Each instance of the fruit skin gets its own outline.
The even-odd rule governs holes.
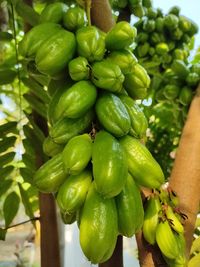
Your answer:
[[[33,180],[34,185],[38,188],[39,191],[46,193],[52,193],[57,191],[60,186],[65,180],[67,176],[64,171],[62,157],[62,156],[61,152],[46,162],[38,169],[34,175]]]
[[[21,55],[25,57],[29,57],[34,58],[36,54],[36,53],[43,43],[44,42],[50,38],[52,36],[53,36],[62,29],[60,25],[50,22],[46,23],[40,24],[34,27],[28,32],[27,32],[22,40],[19,44],[19,51]]]
[[[78,174],[83,171],[88,164],[91,158],[92,154],[92,141],[89,135],[90,134],[84,134],[82,135],[76,136],[70,139],[66,146],[65,147],[62,153],[63,157],[63,161],[65,172],[74,175]]]
[[[64,118],[55,123],[51,129],[50,128],[49,134],[52,138],[55,143],[60,144],[65,144],[73,137],[80,134],[84,133],[87,129],[91,127],[93,118],[94,118],[94,111],[90,110],[84,116],[79,118],[80,119],[74,119]]]
[[[95,186],[98,192],[105,198],[110,198],[115,196],[121,192],[125,184],[127,178],[128,172],[127,163],[124,151],[117,140],[112,135],[105,131],[99,131],[96,135],[92,150],[92,154],[93,172]]]
[[[122,191],[119,195],[116,196],[116,205],[118,213],[118,223],[119,233],[127,237],[131,237],[132,236],[141,229],[143,222],[144,217],[144,213],[142,201],[139,188],[130,174],[128,174],[127,180],[125,185]]]
[[[166,84],[168,85],[164,86],[163,91],[163,95],[168,99],[173,100],[171,99],[176,99],[178,96],[180,91],[180,87],[176,85],[172,84]]]
[[[185,86],[181,89],[178,99],[181,104],[185,106],[189,105],[193,97],[193,92],[190,87]]]
[[[132,68],[138,61],[137,59],[131,51],[123,49],[123,50],[114,51],[109,54],[107,58],[107,61],[113,62],[115,64],[119,66],[123,74],[126,74],[130,72]]]
[[[57,74],[66,67],[68,62],[73,58],[75,51],[76,47],[76,43],[74,34],[71,32],[64,30],[60,30],[55,34],[53,35],[42,43],[36,54],[36,59],[35,57],[36,65],[37,69],[42,73],[52,76]]]
[[[131,120],[131,127],[129,133],[129,135],[133,136],[137,138],[141,138],[145,136],[148,125],[147,119],[146,118],[143,112],[139,106],[135,103],[135,101],[128,96],[124,95],[121,95],[119,96],[122,102],[125,106],[127,110]]]
[[[62,21],[64,13],[67,11],[67,5],[64,5],[66,4],[60,2],[56,2],[48,5],[43,9],[40,15],[39,21],[40,23],[49,22],[60,23]]]
[[[129,132],[131,124],[130,123],[130,118],[128,113],[124,105],[120,99],[120,98],[113,94],[109,93],[104,93],[98,97],[95,107],[96,113],[99,120],[103,127],[112,134],[117,137],[123,136],[127,134]]]
[[[177,76],[181,79],[185,80],[185,79],[189,73],[189,70],[184,62],[185,61],[180,60],[176,59],[178,60],[174,60],[171,66],[171,68]]]
[[[147,204],[145,210],[144,216],[143,231],[143,235],[146,241],[151,244],[154,245],[156,241],[156,230],[159,220],[159,213],[161,209],[161,204],[158,197],[157,196],[153,196],[148,199]]]
[[[168,219],[171,226],[171,228],[172,228],[178,233],[182,233],[180,234],[184,233],[184,229],[183,225],[182,225],[180,220],[176,214],[174,212],[172,208],[168,205],[165,210],[165,212],[167,219]]]
[[[122,89],[122,85],[124,81],[124,75],[123,75],[119,66],[109,61],[105,60],[104,60],[100,62],[95,62],[92,66],[92,82],[99,88],[107,90],[113,92],[120,92]]]
[[[150,83],[150,78],[147,73],[145,69],[139,64],[135,64],[132,68],[131,72],[125,75],[125,77],[124,86],[128,93],[130,97],[131,97],[134,99],[142,99],[146,97],[147,93],[147,88],[149,87]]]
[[[164,175],[161,168],[157,162],[153,157],[148,149],[137,139],[128,135],[127,135],[119,139],[120,143],[124,149],[126,154],[128,165],[128,169],[130,173],[134,178],[135,180],[139,185],[151,188],[158,188],[164,183],[165,179],[164,180]]]
[[[107,34],[105,38],[106,48],[109,50],[119,50],[127,48],[132,44],[137,34],[137,32],[136,28],[131,26],[128,22],[124,21],[122,21],[115,24],[115,25]]]
[[[58,191],[57,197],[56,198],[58,205],[62,211],[69,214],[72,213],[76,212],[84,203],[89,187],[92,181],[92,175],[90,171],[86,170],[77,175],[72,175],[68,177],[66,181],[62,184]]]
[[[50,157],[52,157],[56,155],[61,152],[62,152],[63,148],[64,148],[63,145],[56,144],[52,139],[50,136],[47,136],[44,141],[43,144],[43,150],[46,155]]]
[[[168,221],[166,220],[164,221],[160,221],[157,227],[156,232],[156,241],[161,251],[167,258],[172,259],[178,258],[179,254],[179,249],[177,241],[171,228]]]
[[[97,91],[95,86],[89,81],[79,81],[73,85],[62,94],[55,108],[54,116],[54,120],[58,120],[63,118],[64,117],[70,118],[74,119],[79,118],[85,114],[94,104],[96,100],[97,95]]]
[[[87,80],[89,79],[90,71],[89,64],[86,58],[82,57],[78,57],[71,60],[68,65],[69,73],[69,74],[73,81]]]
[[[86,26],[81,28],[76,32],[77,48],[77,49],[79,56],[85,57],[90,62],[96,61],[100,61],[103,59],[105,51],[105,43],[103,35],[100,32],[96,27],[92,26]]]
[[[117,212],[115,202],[113,198],[109,199],[105,199],[96,192],[95,188],[94,183],[92,183],[88,193],[81,213],[80,226],[80,244],[83,251],[88,260],[95,264],[103,262],[110,258],[114,250],[116,244],[118,231],[117,220]]]
[[[70,214],[62,212],[61,210],[60,212],[61,218],[64,224],[71,224],[75,222],[76,220],[76,213],[70,213]]]
[[[64,27],[70,31],[75,31],[80,28],[84,26],[86,22],[86,15],[83,9],[77,6],[73,7],[70,7],[64,15],[63,17],[63,21]]]

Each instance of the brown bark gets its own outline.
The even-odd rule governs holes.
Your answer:
[[[178,150],[176,156],[174,165],[170,179],[170,185],[172,189],[176,192],[179,198],[180,202],[179,209],[189,217],[185,222],[184,229],[185,227],[186,248],[186,252],[189,257],[189,254],[193,238],[193,234],[195,226],[196,217],[199,210],[200,192],[200,127],[200,94],[198,93],[194,98],[191,104],[188,115],[187,120],[184,127],[180,141]],[[200,91],[200,87],[199,85],[198,91]]]
[[[111,8],[108,0],[92,0],[91,17],[91,22],[92,24],[97,26],[100,29],[105,32],[107,32],[113,27],[115,23],[114,19],[112,15],[112,10]]]

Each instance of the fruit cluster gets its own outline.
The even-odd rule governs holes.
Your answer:
[[[159,189],[165,180],[163,173],[159,165],[148,150],[140,141],[146,134],[147,122],[143,112],[133,99],[142,99],[147,95],[150,79],[146,71],[138,62],[131,49],[136,36],[136,29],[127,22],[123,21],[119,22],[106,34],[102,32],[95,26],[88,26],[84,10],[77,6],[67,8],[63,3],[57,2],[46,7],[41,14],[41,23],[30,30],[24,37],[19,46],[21,53],[29,62],[33,62],[40,73],[46,75],[51,79],[48,90],[51,94],[51,99],[48,110],[49,136],[44,140],[43,151],[51,158],[36,171],[33,181],[38,190],[45,193],[53,193],[55,197],[65,223],[73,223],[76,219],[80,229],[80,244],[85,255],[93,263],[102,263],[111,257],[119,234],[130,237],[142,228],[144,217],[144,213],[140,191],[140,186]],[[52,84],[57,84],[56,90],[52,94]],[[58,87],[59,79],[66,78]]]

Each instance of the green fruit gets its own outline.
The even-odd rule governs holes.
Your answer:
[[[65,213],[61,211],[60,212],[61,218],[64,224],[71,224],[75,222],[76,220],[76,213],[72,213],[68,214],[70,213]]]
[[[169,14],[165,16],[164,19],[164,23],[165,27],[171,31],[172,31],[178,27],[179,20],[177,16],[173,14]]]
[[[145,42],[145,43],[137,47],[137,53],[139,58],[144,57],[148,54],[149,50],[149,46],[150,47],[148,42]]]
[[[84,170],[88,164],[91,159],[92,153],[92,141],[89,135],[88,134],[84,134],[82,135],[76,136],[70,139],[70,140],[65,147],[63,151],[63,161],[65,172],[74,175],[78,174]]]
[[[192,86],[197,86],[198,83],[200,79],[198,74],[194,72],[190,72],[186,78],[187,85]]]
[[[136,38],[136,42],[139,44],[140,43],[146,43],[144,42],[148,41],[148,39],[149,35],[147,33],[143,32],[139,32]]]
[[[58,144],[66,144],[71,138],[75,136],[83,133],[89,128],[92,126],[92,121],[94,117],[94,112],[91,110],[84,115],[85,116],[78,118],[80,119],[74,119],[64,118],[60,120],[56,123],[53,126],[50,130],[49,133],[54,142]]]
[[[130,174],[129,174],[127,178],[127,181],[122,191],[116,198],[116,205],[118,213],[118,223],[119,233],[127,237],[131,237],[132,236],[141,229],[143,222],[144,217],[144,213],[142,201],[139,188],[135,183],[133,179]]]
[[[125,21],[120,21],[122,22],[118,22],[107,34],[105,39],[106,47],[109,50],[119,50],[127,48],[132,44],[136,36],[137,32],[136,28],[131,26],[129,23]]]
[[[115,51],[111,52],[107,58],[107,60],[112,62],[120,67],[122,73],[125,74],[129,73],[134,65],[138,62],[137,59],[131,51],[127,50],[117,50],[119,51]]]
[[[46,23],[40,24],[34,27],[28,32],[27,32],[22,40],[19,44],[19,51],[22,56],[27,57],[32,57],[34,58],[37,52],[43,43],[44,42],[56,34],[62,29],[60,25],[50,22]]]
[[[103,262],[110,258],[113,253],[116,244],[118,232],[117,221],[117,212],[114,199],[106,199],[99,195],[96,191],[93,183],[92,183],[88,192],[85,203],[83,209],[81,213],[80,228],[80,244],[83,251],[88,260],[95,264]]]
[[[49,22],[59,23],[62,22],[63,16],[64,14],[67,10],[67,5],[61,2],[55,2],[57,3],[52,3],[46,6],[42,11],[40,15],[40,20],[39,18],[40,23]]]
[[[155,28],[157,32],[162,33],[164,28],[164,18],[160,17],[158,17],[155,21]]]
[[[180,11],[180,7],[176,6],[174,6],[170,8],[169,13],[171,14],[175,14],[173,15],[179,16]],[[180,17],[179,18],[180,20]]]
[[[73,33],[70,32],[65,30],[59,30],[58,32],[49,38],[44,42],[42,44],[38,50],[35,58],[36,64],[37,69],[42,73],[52,76],[58,73],[66,67],[67,67],[67,63],[73,58],[75,52],[76,44],[75,38],[73,34]]]
[[[70,61],[68,65],[69,73],[69,74],[72,79],[72,80],[77,81],[84,80],[88,80],[90,75],[90,67],[88,62],[86,58],[82,57],[77,57]]]
[[[156,53],[160,55],[164,55],[164,54],[168,53],[169,49],[168,45],[166,44],[168,43],[162,43],[164,42],[160,43],[157,44],[155,50],[156,48]]]
[[[124,79],[124,75],[123,75],[119,66],[109,61],[105,60],[100,62],[95,62],[92,66],[92,82],[99,88],[107,90],[113,92],[119,92],[122,90],[122,86]]]
[[[84,203],[90,185],[92,181],[92,174],[88,171],[86,170],[77,175],[72,175],[68,177],[66,181],[62,184],[58,191],[57,197],[56,198],[59,208],[64,212],[69,214],[71,213],[75,213]]]
[[[134,178],[135,180],[139,185],[151,188],[158,188],[164,183],[165,179],[164,180],[164,175],[161,168],[149,151],[144,145],[140,143],[140,141],[132,137],[127,135],[128,136],[125,136],[120,139],[120,143],[124,149],[126,154],[128,165],[128,169],[130,173]]]
[[[109,93],[104,93],[98,97],[95,108],[98,119],[104,128],[115,136],[118,137],[126,135],[129,132],[131,124],[130,123],[130,118],[128,113],[124,105],[120,99],[120,98],[113,94]]]
[[[163,93],[166,98],[170,100],[176,99],[178,96],[180,91],[180,87],[176,85],[170,84],[166,85],[163,89]]]
[[[124,185],[126,181],[128,173],[127,163],[124,151],[117,140],[110,134],[104,131],[101,131],[96,135],[92,150],[92,154],[93,172],[95,186],[98,192],[105,198],[110,198],[115,196],[121,192]]]
[[[105,51],[105,42],[104,37],[96,27],[92,26],[86,26],[81,28],[76,32],[77,48],[77,49],[79,56],[85,57],[89,62],[97,61],[101,61],[103,59]]]
[[[179,78],[184,80],[187,76],[189,74],[189,70],[185,63],[183,62],[185,61],[179,60],[174,60],[171,66],[171,68],[174,72]]]
[[[63,93],[60,98],[55,108],[54,116],[54,120],[56,120],[60,119],[64,117],[71,118],[79,118],[85,114],[94,104],[96,100],[97,95],[97,91],[94,85],[89,81],[79,81],[72,86]]]
[[[63,148],[64,148],[63,145],[56,144],[49,135],[48,137],[46,137],[43,143],[43,150],[44,152],[47,156],[52,157],[61,152],[62,152]]]
[[[149,33],[153,32],[155,29],[155,25],[156,27],[155,22],[155,20],[151,19],[146,19],[143,24],[143,30]]]
[[[131,97],[135,99],[142,99],[146,97],[147,93],[147,88],[149,87],[150,83],[150,78],[147,73],[145,69],[139,64],[137,64],[133,66],[131,72],[125,75],[125,77],[124,86],[130,96]]]
[[[120,98],[122,102],[125,106],[128,112],[129,116],[131,120],[131,127],[129,133],[131,135],[137,138],[142,138],[145,136],[148,125],[147,119],[146,118],[142,110],[135,102],[135,101],[128,96],[124,95],[120,95]]]
[[[84,9],[81,8],[77,6],[73,7],[70,7],[64,15],[63,19],[63,23],[65,28],[70,31],[75,31],[84,26],[86,22],[86,15]]]
[[[46,193],[52,193],[58,191],[58,190],[60,186],[65,180],[67,176],[66,175],[64,171],[62,158],[62,154],[60,153],[55,156],[46,162],[38,169],[34,175],[33,180],[33,184],[37,187],[39,191]]]

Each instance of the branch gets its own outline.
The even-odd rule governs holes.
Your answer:
[[[40,217],[36,217],[32,218],[28,220],[22,222],[9,226],[5,228],[1,228],[4,230],[8,230],[8,229],[16,227],[30,222],[40,220]]]

